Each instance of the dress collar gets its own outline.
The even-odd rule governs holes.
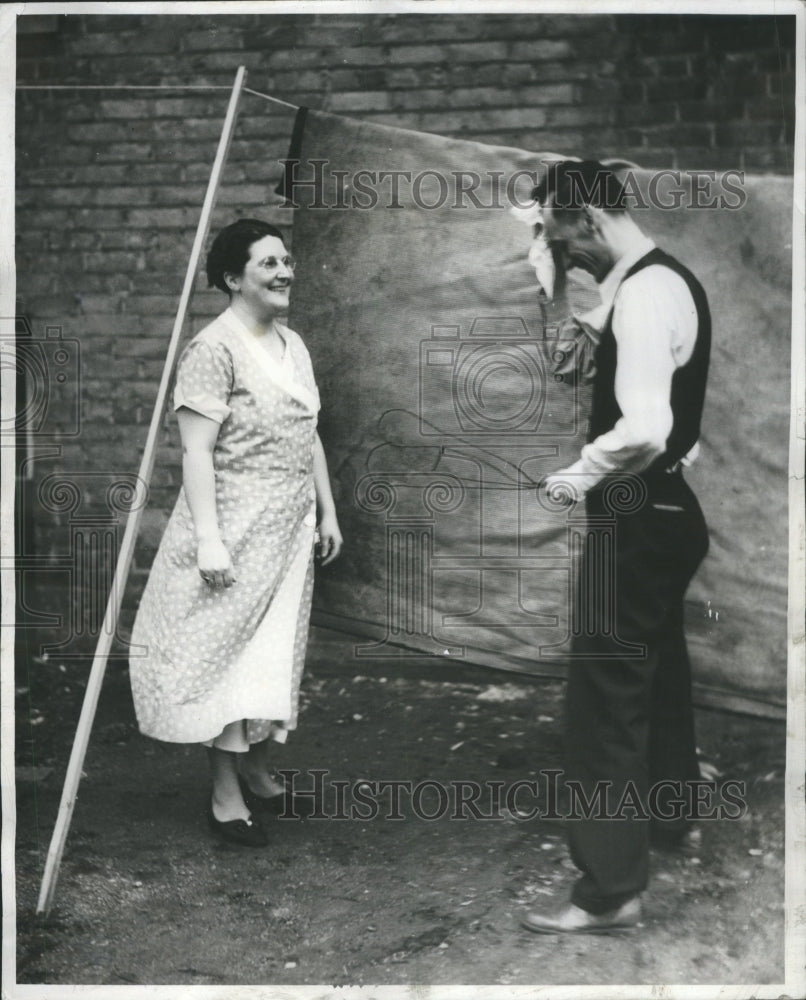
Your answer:
[[[245,347],[259,368],[278,386],[308,409],[311,413],[316,414],[321,406],[317,390],[312,390],[300,382],[294,365],[290,344],[292,333],[287,327],[281,327],[286,345],[282,361],[275,361],[263,347],[258,343],[257,338],[229,307],[219,318],[227,328],[233,332]]]
[[[230,306],[226,309],[221,318],[229,327],[246,336],[255,346],[266,354],[272,361],[271,357],[259,343],[256,336]],[[278,363],[285,368],[292,362],[289,346],[289,339],[286,327],[278,322],[277,327],[284,345],[282,357]]]

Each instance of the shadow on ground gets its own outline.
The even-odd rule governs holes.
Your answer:
[[[32,665],[17,687],[17,982],[58,984],[529,984],[770,983],[783,981],[784,725],[711,711],[698,714],[700,749],[725,777],[746,781],[747,814],[739,820],[705,823],[702,849],[694,857],[653,852],[651,886],[641,927],[619,937],[544,938],[520,929],[519,919],[528,909],[563,901],[574,878],[559,820],[451,819],[454,802],[441,820],[417,819],[407,794],[400,799],[403,818],[272,820],[272,846],[256,851],[221,844],[204,824],[209,782],[200,748],[160,744],[138,735],[124,666],[109,667],[51,916],[38,919],[34,911],[88,666],[49,661]],[[562,765],[560,718],[562,683],[451,665],[354,661],[349,638],[314,630],[299,730],[278,751],[277,766],[305,770],[322,769],[350,790],[360,781],[514,782]],[[433,787],[423,786],[420,812],[437,813],[442,806]],[[391,789],[379,797],[381,816],[391,811]],[[330,785],[324,809],[336,813],[335,788]],[[478,800],[481,813],[490,814],[493,804]],[[345,792],[346,813],[355,801]]]

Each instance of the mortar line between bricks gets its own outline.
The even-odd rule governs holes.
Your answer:
[[[231,91],[231,86],[225,85],[98,85],[73,84],[69,85],[16,85],[17,90],[56,90],[79,89],[106,90],[223,90]]]
[[[176,91],[191,90],[211,91],[216,90],[231,90],[230,86],[223,85],[96,85],[72,84],[74,85],[17,85],[16,90],[66,90],[71,89],[94,90],[172,90]],[[244,87],[245,92],[298,111],[299,106],[260,92]]]

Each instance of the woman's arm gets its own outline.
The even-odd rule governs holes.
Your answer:
[[[313,473],[319,524],[320,552],[322,565],[326,565],[339,555],[343,542],[338,523],[329,477],[326,458],[318,432],[315,437],[313,464]]]
[[[230,556],[221,538],[217,517],[213,452],[220,429],[220,423],[184,406],[177,411],[183,454],[182,464],[184,489],[196,532],[198,569],[202,577],[213,587],[230,587],[235,580]]]

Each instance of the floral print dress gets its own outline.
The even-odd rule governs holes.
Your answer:
[[[212,589],[202,580],[197,568],[195,530],[183,487],[156,555],[136,616],[129,659],[132,690],[139,727],[144,734],[168,742],[206,742],[215,739],[229,724],[243,720],[248,744],[271,737],[281,740],[296,726],[299,686],[304,663],[312,592],[315,519],[313,456],[319,399],[308,351],[297,334],[281,326],[285,347],[282,362],[274,361],[230,308],[189,342],[178,365],[173,409],[185,406],[221,423],[213,457],[218,521],[222,539],[230,554],[236,581],[230,588]]]

